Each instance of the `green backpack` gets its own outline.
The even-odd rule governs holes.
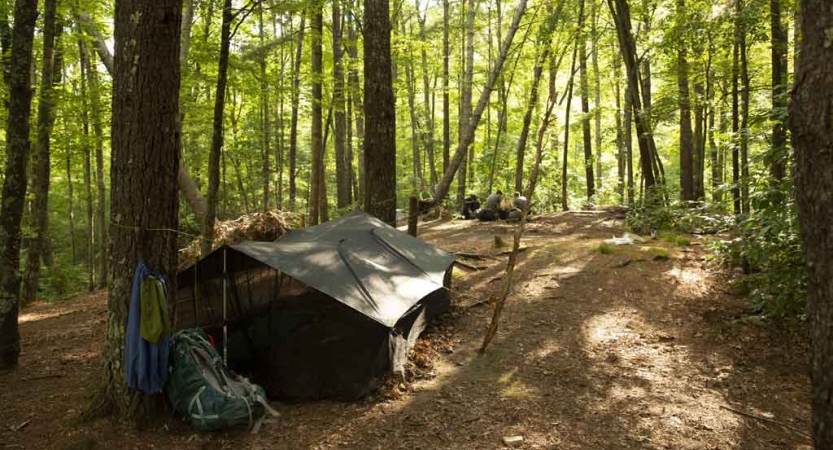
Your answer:
[[[273,416],[279,415],[269,406],[263,389],[245,378],[235,374],[224,365],[219,354],[209,341],[204,331],[200,329],[185,329],[172,335],[170,357],[171,369],[166,388],[169,399],[175,410],[185,416],[198,431],[213,431],[245,424],[254,434],[258,431],[267,413]]]

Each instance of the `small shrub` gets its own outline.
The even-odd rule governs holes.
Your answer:
[[[670,255],[667,249],[660,247],[649,247],[648,252],[652,254],[654,260],[669,260]]]
[[[596,251],[600,254],[605,254],[605,255],[613,253],[613,247],[609,244],[605,243],[601,243],[596,249]]]
[[[691,242],[690,238],[683,236],[678,236],[676,240],[676,244],[679,246],[690,246]]]

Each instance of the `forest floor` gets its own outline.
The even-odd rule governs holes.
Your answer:
[[[453,295],[455,308],[418,343],[423,368],[411,382],[392,386],[357,403],[317,402],[301,404],[274,403],[282,417],[268,421],[257,436],[244,431],[196,435],[179,417],[167,417],[142,432],[104,420],[80,427],[73,424],[97,382],[106,315],[106,294],[97,292],[54,305],[38,304],[21,311],[23,350],[19,374],[0,376],[0,449],[343,449],[494,449],[507,447],[504,437],[522,436],[521,449],[808,449],[810,412],[805,339],[783,327],[749,320],[748,300],[733,295],[728,274],[707,261],[704,240],[694,237],[690,246],[681,247],[658,239],[641,245],[615,247],[610,255],[595,251],[604,239],[624,232],[623,220],[614,213],[581,211],[545,216],[528,225],[516,271],[517,280],[506,305],[497,337],[484,356],[477,352],[492,312],[488,300],[499,291],[507,257],[494,247],[494,234],[511,243],[511,228],[501,224],[457,221],[420,223],[420,237],[447,250],[490,256],[466,261],[480,270],[455,268]]]

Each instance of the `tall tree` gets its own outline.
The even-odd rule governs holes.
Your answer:
[[[504,63],[527,6],[527,0],[519,0],[517,4],[512,22],[503,41],[497,58],[489,73],[486,84],[481,92],[477,105],[473,112],[467,129],[457,147],[441,179],[435,188],[434,197],[435,201],[442,201],[448,194],[450,186],[456,172],[460,167],[469,146],[473,141],[476,129],[488,101],[493,88]]]
[[[742,214],[750,214],[749,177],[749,121],[750,99],[750,80],[748,66],[748,59],[747,36],[744,14],[744,0],[737,0],[739,31],[738,30],[739,43],[738,43],[740,59],[741,107],[740,141],[741,187]]]
[[[410,118],[413,169],[412,178],[412,188],[416,191],[424,181],[422,170],[421,153],[419,131],[420,126],[415,103],[415,95],[416,85],[412,46],[412,36],[409,36],[405,20],[401,20],[401,30],[403,38],[408,42],[407,47],[407,55],[404,62],[404,70],[406,77],[406,89],[407,93]]]
[[[449,31],[450,9],[449,0],[443,0],[443,157],[442,155],[443,163],[442,169],[444,173],[449,165],[451,140],[450,142],[450,103],[449,80],[450,76],[449,65],[449,55],[450,51],[449,36]],[[500,8],[498,3],[498,9]]]
[[[650,191],[657,183],[656,161],[658,158],[650,121],[650,111],[643,108],[642,101],[640,94],[638,61],[635,43],[631,28],[630,9],[627,0],[608,0],[608,5],[614,20],[621,51],[627,69],[628,89],[631,109],[636,117],[636,129],[640,151],[640,164],[646,191]]]
[[[290,136],[289,161],[289,209],[294,210],[296,205],[297,187],[296,179],[297,177],[297,134],[300,97],[300,73],[302,60],[305,25],[305,18],[306,14],[302,11],[297,37],[298,35],[297,43],[293,60],[291,103]]]
[[[584,159],[585,173],[586,177],[587,197],[588,201],[592,201],[595,191],[592,143],[589,104],[589,86],[587,62],[587,37],[584,29],[586,20],[585,13],[585,0],[580,0],[579,5],[579,14],[578,21],[579,33],[578,37],[579,41],[580,98],[582,111],[582,115],[581,119],[583,134]]]
[[[86,233],[87,239],[86,251],[88,271],[88,290],[92,291],[95,286],[95,269],[96,225],[92,184],[92,149],[89,125],[89,111],[86,67],[88,58],[83,40],[80,36],[78,40],[79,52],[80,90],[82,131],[83,135],[82,143],[83,165],[83,175],[85,190],[85,208],[87,225],[88,229]]]
[[[570,118],[576,68],[576,64],[578,55],[578,51],[580,44],[577,38],[576,40],[573,52],[571,66],[570,77],[568,83],[565,113],[564,140],[562,157],[561,188],[561,207],[563,212],[569,210],[568,177],[569,146],[570,128]]]
[[[388,0],[364,0],[364,95],[364,114],[367,127],[364,139],[364,162],[365,171],[364,198],[364,211],[369,213],[390,224],[395,224],[396,216],[396,124],[390,39],[391,33],[391,26]]]
[[[796,83],[793,90],[789,118],[795,157],[796,197],[805,252],[805,264],[807,272],[807,315],[809,323],[810,351],[810,369],[812,381],[812,426],[815,448],[819,450],[833,448],[833,227],[830,219],[833,215],[833,132],[830,122],[833,109],[833,96],[819,94],[833,92],[833,48],[830,31],[833,21],[833,13],[827,0],[802,0],[800,4],[802,40],[796,73]]]
[[[320,215],[321,191],[323,172],[323,155],[324,151],[323,132],[322,95],[323,57],[322,39],[323,35],[323,5],[321,0],[315,0],[311,7],[312,20],[311,57],[312,62],[311,66],[312,74],[311,90],[312,100],[311,147],[311,180],[309,208],[310,224],[314,225],[319,223]]]
[[[358,177],[356,193],[356,200],[359,204],[363,204],[363,187],[365,180],[364,163],[363,165],[364,156],[362,148],[362,144],[364,139],[364,119],[362,113],[362,94],[357,67],[358,63],[358,36],[354,21],[349,19],[353,14],[348,14],[348,42],[347,51],[350,57],[350,68],[348,72],[348,81],[350,88],[350,94],[352,102],[356,106],[354,109],[355,135],[358,142]]]
[[[545,63],[548,60],[551,46],[551,38],[556,21],[557,14],[560,14],[560,5],[558,11],[551,8],[545,21],[540,28],[537,36],[535,61],[533,69],[533,73],[532,84],[527,102],[526,109],[522,122],[522,126],[516,146],[515,191],[521,192],[523,188],[524,174],[524,159],[526,148],[526,144],[528,137],[533,113],[538,102],[539,92],[539,86],[542,76]]]
[[[677,0],[676,4],[677,8],[676,14],[677,22],[676,27],[678,35],[677,66],[678,100],[680,125],[679,129],[681,198],[685,201],[694,201],[694,145],[691,120],[691,108],[689,88],[686,34],[687,21],[685,0]]]
[[[594,78],[594,106],[592,114],[594,121],[594,143],[596,150],[595,162],[596,166],[595,173],[596,189],[600,188],[602,184],[603,174],[602,158],[601,101],[601,76],[599,66],[599,54],[600,36],[598,24],[599,16],[599,0],[591,0],[590,9],[591,26],[590,35],[592,44],[591,57],[591,61]]]
[[[61,33],[60,21],[56,13],[56,0],[46,0],[44,4],[43,43],[43,51],[41,65],[41,86],[38,104],[37,138],[31,162],[32,170],[31,187],[33,194],[32,211],[36,234],[35,238],[29,241],[22,288],[22,302],[30,302],[37,297],[39,284],[41,260],[48,261],[46,254],[50,245],[49,228],[48,230],[49,208],[48,204],[51,168],[50,153],[50,137],[55,121],[55,113],[57,98],[54,88],[56,84],[60,83],[61,67],[55,68],[55,53],[56,39]]]
[[[224,139],[224,115],[226,88],[228,76],[228,67],[231,36],[231,26],[234,19],[234,14],[232,0],[224,0],[223,6],[221,30],[221,38],[216,89],[214,99],[214,108],[212,142],[211,150],[209,155],[207,211],[203,228],[202,254],[206,255],[211,252],[214,240],[214,229],[218,200],[218,195],[220,183],[220,160]]]
[[[742,213],[741,203],[740,180],[740,160],[739,156],[741,127],[740,129],[740,89],[739,85],[740,71],[740,38],[741,32],[740,15],[738,11],[742,8],[741,0],[737,0],[734,23],[733,44],[732,50],[733,54],[732,59],[731,79],[732,89],[731,93],[732,113],[732,187],[733,209],[735,214],[738,215]]]
[[[434,114],[431,100],[432,90],[430,85],[429,74],[428,54],[427,49],[430,44],[428,41],[426,32],[427,10],[421,15],[419,15],[420,5],[419,0],[415,0],[415,6],[418,14],[419,30],[419,37],[422,45],[420,51],[423,88],[423,113],[425,124],[423,134],[423,142],[428,160],[429,178],[431,186],[435,185],[437,181],[437,173],[435,157],[435,148],[434,139],[435,127]]]
[[[108,302],[107,329],[103,354],[104,366],[102,384],[98,394],[85,416],[89,418],[112,412],[123,417],[139,418],[153,406],[152,398],[128,389],[123,376],[123,357],[128,306],[136,263],[143,260],[152,269],[167,276],[168,292],[176,292],[178,206],[177,185],[180,155],[180,140],[178,135],[180,71],[178,58],[182,9],[182,0],[117,0],[115,6],[115,52],[113,78],[112,160],[111,185],[117,187],[111,194],[112,248],[114,254],[112,270],[113,280]],[[140,88],[153,85],[153,89]]]
[[[474,32],[477,4],[475,0],[467,0],[463,3],[467,6],[463,10],[465,14],[465,34],[462,47],[464,53],[462,85],[460,87],[460,111],[458,123],[458,144],[464,140],[464,136],[471,125],[472,107],[472,93],[474,54]],[[469,166],[474,164],[469,142],[466,147],[466,151],[461,160],[461,167],[457,174],[458,175],[457,206],[461,210],[466,195],[466,191]]]
[[[778,185],[785,176],[786,144],[787,139],[785,123],[785,116],[787,108],[787,65],[788,35],[782,22],[781,5],[781,0],[770,0],[771,44],[771,93],[772,109],[771,113],[772,127],[772,150],[769,156],[770,164],[770,172],[773,184]]]
[[[8,121],[6,131],[6,164],[3,183],[2,200],[0,204],[0,373],[16,369],[20,352],[20,339],[18,327],[18,317],[20,282],[19,266],[20,260],[21,222],[27,182],[26,164],[29,154],[29,125],[32,91],[30,76],[34,30],[37,14],[37,0],[15,0],[14,25],[12,32],[11,53],[8,60],[9,68],[7,75],[9,98]]]
[[[353,164],[351,160],[347,160],[346,141],[346,135],[347,121],[345,107],[342,37],[342,14],[338,0],[332,0],[332,10],[333,63],[333,86],[332,99],[334,114],[334,151],[336,159],[336,176],[337,204],[338,208],[344,208],[352,203],[352,190],[349,167]]]
[[[263,17],[263,1],[257,3],[258,10],[260,47],[259,55],[260,75],[260,121],[262,133],[261,135],[262,181],[263,190],[262,199],[262,210],[267,211],[269,208],[271,193],[271,126],[269,102],[269,85],[267,75],[267,51],[265,45],[265,27]]]

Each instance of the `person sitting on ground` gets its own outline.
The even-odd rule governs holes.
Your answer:
[[[508,215],[508,211],[501,206],[503,199],[503,195],[502,191],[498,190],[496,192],[488,197],[484,208],[482,208],[478,214],[478,219],[482,221],[493,221],[499,218],[505,220]]]
[[[424,214],[429,211],[434,204],[434,200],[432,195],[427,189],[424,183],[421,183],[420,187],[420,191],[417,196],[418,202],[418,206],[419,214]]]
[[[514,194],[514,198],[512,202],[512,207],[509,212],[507,220],[516,221],[521,219],[524,211],[527,207],[528,202],[526,197],[521,195],[517,190]]]
[[[477,212],[481,206],[479,200],[475,194],[471,194],[464,199],[464,204],[462,209],[461,214],[465,220],[471,220],[477,218]]]

